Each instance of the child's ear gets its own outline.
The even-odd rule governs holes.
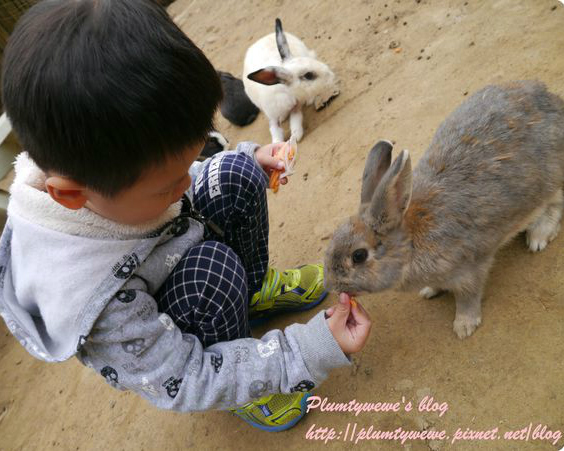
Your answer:
[[[88,199],[85,194],[86,188],[83,186],[65,177],[59,176],[49,176],[45,182],[45,187],[50,196],[57,202],[67,208],[74,210],[80,209],[84,206]]]

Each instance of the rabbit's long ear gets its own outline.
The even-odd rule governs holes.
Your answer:
[[[364,211],[363,218],[368,225],[375,231],[381,233],[385,233],[393,229],[399,225],[410,203],[412,191],[412,173],[410,156],[408,150],[403,150],[385,174],[381,181],[376,188],[371,200],[371,205]]]
[[[284,33],[282,28],[282,24],[280,19],[276,17],[275,24],[275,32],[277,47],[282,61],[283,61],[291,57],[291,53]]]
[[[361,199],[361,205],[370,201],[378,184],[390,166],[391,162],[391,154],[393,147],[391,143],[387,141],[381,140],[373,146],[367,157],[362,180]]]
[[[278,66],[269,66],[258,70],[247,75],[247,78],[258,83],[266,85],[273,85],[281,83],[284,84],[291,84],[293,80],[293,74],[288,70],[282,67]]]

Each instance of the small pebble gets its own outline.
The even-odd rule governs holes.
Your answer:
[[[407,22],[403,22],[403,25],[406,26],[407,24]]]
[[[468,45],[470,46],[474,46],[475,44],[475,42],[473,41]]]
[[[370,82],[369,81],[368,86],[372,86],[372,82]]]
[[[551,11],[553,11],[557,9],[557,7],[555,4],[551,9]]]
[[[466,91],[462,94],[465,96],[469,95],[468,94],[468,91]]]
[[[416,391],[417,401],[419,402],[425,397],[431,396],[431,390],[427,386]]]
[[[420,52],[423,53],[424,53],[425,49],[421,49]]]
[[[393,100],[392,97],[389,97],[388,100],[388,102],[391,102]]]
[[[389,49],[395,49],[400,47],[400,43],[396,41],[391,41],[389,45]]]
[[[415,423],[418,429],[422,431],[428,429],[428,428],[430,425],[426,419],[424,417],[420,416],[416,416],[415,419]]]
[[[422,56],[418,56],[417,60],[421,60],[422,58]]]
[[[394,389],[394,390],[402,392],[407,390],[411,390],[412,389],[414,385],[413,381],[408,379],[404,379],[395,384]]]
[[[427,56],[427,58],[425,59],[430,60],[431,58],[431,56]]]
[[[284,222],[281,222],[279,225],[279,227],[282,227],[284,224]]]
[[[350,32],[353,30],[350,28],[347,30]]]

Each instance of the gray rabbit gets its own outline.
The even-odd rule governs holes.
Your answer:
[[[326,252],[325,263],[325,284],[327,289],[348,293],[377,292],[391,288],[407,290],[421,288],[421,295],[429,299],[445,290],[453,291],[456,303],[454,330],[460,339],[470,336],[481,323],[481,302],[484,285],[498,249],[521,231],[525,231],[529,249],[534,252],[542,250],[559,232],[563,206],[564,156],[564,101],[548,91],[543,84],[533,81],[521,81],[497,86],[488,86],[470,97],[441,124],[429,147],[412,173],[409,153],[404,149],[391,165],[392,144],[385,141],[378,142],[369,153],[364,170],[359,211],[336,230]]]
[[[254,121],[258,115],[259,109],[254,105],[245,92],[243,82],[231,74],[226,72],[218,71],[218,74],[221,80],[224,97],[220,106],[221,114],[233,124],[239,126],[243,126],[248,125]]]

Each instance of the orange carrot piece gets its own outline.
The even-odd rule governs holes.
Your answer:
[[[269,186],[275,194],[278,191],[280,183],[279,179],[281,172],[282,171],[276,170],[272,170],[270,177],[269,184]]]
[[[284,171],[275,169],[271,171],[269,182],[269,189],[270,187],[275,194],[278,190],[280,185],[280,176]],[[291,144],[287,141],[283,146],[282,145],[274,156],[274,157],[282,161],[284,160],[284,155],[286,151],[286,147]],[[290,161],[293,160],[295,152],[293,147],[290,147],[288,154],[288,158]]]

